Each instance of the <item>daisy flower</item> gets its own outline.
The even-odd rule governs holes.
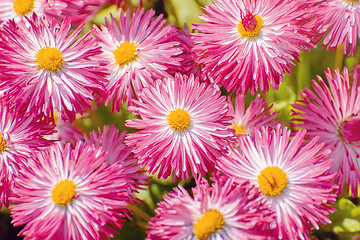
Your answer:
[[[70,145],[63,146],[56,144],[36,154],[29,160],[28,167],[21,170],[21,174],[16,178],[16,183],[13,190],[14,194],[10,200],[16,204],[11,205],[11,214],[14,226],[25,225],[19,234],[26,236],[25,239],[103,239],[117,233],[111,226],[121,229],[124,215],[122,211],[129,202],[127,189],[128,185],[127,179],[123,177],[122,172],[116,164],[109,167],[105,161],[105,152],[98,148],[79,143],[72,151]]]
[[[332,150],[329,156],[334,160],[330,170],[333,173],[338,173],[336,181],[339,186],[337,193],[340,195],[343,189],[345,182],[348,193],[350,188],[353,197],[358,197],[358,184],[360,180],[360,132],[358,127],[360,115],[360,86],[358,86],[358,79],[354,78],[351,86],[350,84],[348,70],[344,68],[342,76],[337,68],[334,72],[334,77],[329,68],[325,74],[327,82],[318,76],[319,82],[314,81],[312,86],[314,90],[306,89],[301,93],[302,99],[298,104],[294,104],[294,114],[299,116],[292,119],[292,126],[307,129],[306,137],[311,139],[319,135],[319,141],[325,143],[326,147]]]
[[[267,126],[275,128],[279,121],[273,121],[279,113],[275,112],[268,114],[273,106],[266,107],[267,99],[260,99],[260,94],[257,94],[256,98],[250,103],[249,107],[245,111],[245,95],[241,94],[235,96],[235,104],[233,104],[231,98],[228,99],[229,109],[229,115],[235,117],[232,121],[233,125],[232,126],[237,136],[243,136],[248,135],[253,137],[253,133],[255,128],[259,128],[262,126]]]
[[[63,9],[61,15],[57,16],[58,19],[64,19],[65,17],[70,19],[71,20],[71,24],[72,26],[81,24],[81,23],[89,21],[110,1],[108,0],[75,0],[77,1],[69,0],[60,0],[66,4],[66,8]]]
[[[103,42],[101,43],[103,52],[101,58],[106,59],[109,75],[109,82],[106,87],[107,91],[105,105],[113,100],[112,107],[114,111],[119,111],[121,104],[127,99],[129,104],[135,98],[142,88],[147,86],[160,78],[171,77],[167,70],[173,66],[179,65],[180,58],[174,57],[182,52],[176,46],[180,43],[168,40],[176,33],[176,29],[170,25],[165,25],[166,20],[162,20],[162,14],[154,19],[155,11],[151,9],[145,12],[141,9],[136,8],[131,21],[130,16],[130,10],[128,9],[125,15],[121,9],[119,24],[113,16],[110,22],[106,20],[106,26],[101,26],[101,30],[94,24],[94,34]]]
[[[204,65],[203,71],[211,76],[217,84],[222,85],[228,91],[237,91],[245,94],[249,89],[252,95],[259,89],[265,92],[269,90],[269,83],[274,89],[278,88],[279,83],[283,81],[283,74],[290,71],[302,50],[309,50],[315,46],[307,36],[311,30],[309,16],[305,15],[305,11],[297,1],[283,0],[220,0],[204,8],[205,14],[201,14],[200,18],[205,23],[194,24],[194,29],[200,32],[192,34],[195,41],[194,51],[199,53],[199,63]]]
[[[173,169],[174,180],[179,176],[182,180],[190,177],[190,172],[194,177],[198,174],[204,175],[212,169],[217,158],[223,154],[229,141],[234,141],[234,131],[229,129],[231,118],[228,114],[228,106],[220,91],[214,84],[210,85],[198,82],[193,75],[188,76],[177,74],[175,77],[157,81],[154,85],[144,89],[139,96],[140,100],[133,100],[134,105],[128,109],[142,118],[126,120],[126,126],[142,130],[127,135],[125,143],[133,148],[133,152],[143,167],[147,166],[152,174],[159,170],[158,174],[159,178],[167,178]]]
[[[8,198],[11,193],[11,189],[14,183],[14,178],[18,173],[20,167],[22,167],[31,153],[36,151],[40,148],[50,145],[53,142],[43,138],[44,135],[51,134],[53,133],[53,126],[40,114],[35,117],[31,115],[25,115],[18,109],[11,109],[3,104],[0,104],[0,117],[1,115],[0,124],[0,208],[3,203],[7,208],[9,205]]]
[[[243,182],[239,184],[234,183],[232,179],[229,178],[223,182],[216,178],[214,183],[210,188],[207,181],[203,179],[198,179],[196,187],[192,189],[193,197],[180,185],[171,192],[164,196],[164,200],[158,203],[158,208],[155,210],[156,216],[150,219],[148,226],[149,230],[147,239],[165,239],[210,240],[221,239],[225,240],[236,239],[242,240],[249,239],[267,239],[272,236],[271,222],[275,220],[271,212],[269,206],[265,204],[263,199],[257,191],[247,182]]]
[[[188,26],[185,23],[184,29],[178,28],[177,34],[173,37],[180,43],[179,46],[183,52],[179,56],[181,59],[181,64],[175,68],[171,69],[170,73],[174,76],[176,72],[189,75],[194,73],[194,76],[199,78],[199,80],[206,82],[212,82],[208,75],[202,71],[203,66],[198,62],[198,54],[193,49],[194,41],[191,37]]]
[[[0,23],[5,22],[8,20],[13,19],[17,22],[26,16],[30,17],[34,12],[39,16],[47,16],[51,19],[53,17],[60,15],[62,10],[68,5],[62,1],[54,0],[2,0],[0,3]]]
[[[360,36],[360,4],[358,0],[328,0],[323,2],[320,6],[320,10],[323,15],[323,21],[319,28],[321,34],[326,33],[323,43],[323,47],[326,46],[328,50],[334,49],[344,43],[344,54],[354,55],[358,39]]]
[[[239,138],[239,149],[230,148],[230,155],[222,157],[217,163],[218,169],[227,175],[235,178],[239,180],[249,180],[264,197],[271,206],[276,215],[276,220],[278,227],[278,239],[310,239],[311,226],[318,229],[320,224],[329,224],[328,213],[333,210],[328,204],[335,204],[335,194],[330,193],[336,185],[331,184],[335,174],[325,174],[331,168],[332,160],[325,157],[330,153],[330,150],[322,150],[324,144],[317,143],[318,138],[316,137],[308,143],[304,143],[305,130],[298,130],[290,141],[291,131],[286,128],[282,129],[279,124],[276,129],[271,130],[268,127],[255,130],[254,141],[248,136]]]
[[[51,124],[54,124],[54,134],[43,136],[47,139],[57,142],[63,146],[69,143],[72,148],[74,148],[78,141],[83,140],[83,136],[84,134],[73,124],[76,122],[65,121],[58,119],[54,118],[56,119],[51,120]]]
[[[113,163],[118,162],[121,169],[123,169],[123,177],[127,177],[130,184],[130,188],[132,192],[136,192],[140,189],[142,189],[147,185],[146,181],[149,177],[144,174],[144,171],[140,170],[140,167],[137,163],[137,159],[133,157],[132,152],[131,153],[132,148],[128,147],[124,142],[127,132],[123,131],[120,135],[118,129],[113,125],[105,125],[102,132],[99,127],[98,131],[91,131],[89,137],[84,134],[84,139],[87,144],[91,145],[95,145],[96,147],[100,147],[107,152],[106,157],[106,161],[109,166],[115,164]]]
[[[0,66],[2,74],[0,76],[0,90],[7,93],[11,97],[10,101],[23,106],[27,112],[37,113],[44,112],[46,116],[52,115],[53,109],[57,111],[62,119],[74,120],[76,113],[83,113],[91,107],[90,102],[94,100],[94,94],[102,94],[104,90],[105,74],[104,62],[97,56],[102,52],[96,39],[86,35],[77,40],[84,24],[69,34],[71,26],[69,21],[65,21],[58,27],[54,18],[50,23],[44,18],[39,18],[35,14],[30,18],[23,19],[18,23],[11,21],[4,25],[0,33],[6,37],[0,40]]]

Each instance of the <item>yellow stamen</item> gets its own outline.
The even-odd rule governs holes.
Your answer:
[[[46,47],[41,49],[36,53],[36,64],[37,62],[39,68],[42,69],[48,70],[53,72],[57,72],[58,70],[62,68],[63,60],[60,50],[59,50],[55,48]]]
[[[254,18],[254,26],[248,27],[245,28],[243,22],[244,20],[240,20],[240,21],[237,27],[238,31],[241,35],[243,37],[253,38],[258,37],[259,33],[260,35],[260,30],[262,29],[263,25],[263,21],[261,17],[257,15],[252,15]]]
[[[0,136],[0,153],[4,151],[8,147],[7,142],[3,137],[1,133]]]
[[[136,53],[136,45],[127,41],[119,45],[113,53],[115,57],[117,63],[121,66],[125,65],[135,60],[137,56]]]
[[[34,0],[14,0],[13,3],[13,7],[15,12],[19,15],[25,15],[33,10],[34,6]]]
[[[52,191],[52,198],[55,203],[60,206],[65,206],[72,201],[76,193],[75,188],[76,190],[76,187],[73,181],[66,179],[56,184]]]
[[[180,109],[176,109],[172,111],[171,111],[167,118],[168,121],[170,125],[174,130],[178,131],[182,131],[186,129],[190,126],[190,116],[186,110]]]
[[[245,130],[242,125],[235,124],[233,128],[234,129],[236,133],[240,134],[244,134],[245,132]]]
[[[272,166],[272,167],[268,167],[261,171],[259,176],[258,177],[259,188],[264,194],[274,196],[280,195],[285,188],[288,182],[287,179],[286,173],[279,168],[280,167]]]
[[[359,2],[359,0],[344,0],[344,2],[352,4],[355,4]]]
[[[198,219],[196,224],[194,224],[194,235],[200,239],[201,240],[206,240],[214,233],[218,232],[219,230],[224,228],[225,224],[224,219],[221,213],[215,209],[211,209],[211,210],[205,212],[204,216]]]

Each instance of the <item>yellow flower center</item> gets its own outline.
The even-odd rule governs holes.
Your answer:
[[[174,130],[178,131],[182,131],[186,129],[190,126],[190,116],[186,110],[180,109],[176,109],[172,111],[171,111],[167,118],[168,121],[170,125]]]
[[[75,189],[76,187],[73,181],[66,179],[56,184],[56,185],[52,191],[52,198],[55,203],[60,206],[65,206],[70,202],[71,202],[74,197],[76,193]]]
[[[218,232],[218,230],[223,229],[225,224],[224,219],[221,213],[215,209],[211,209],[211,210],[205,212],[204,216],[198,219],[196,224],[194,224],[194,235],[200,239],[201,240],[206,240],[214,233]]]
[[[261,17],[253,14],[249,12],[243,17],[242,16],[237,27],[238,31],[241,35],[243,37],[253,38],[258,37],[259,33],[260,35],[260,30],[262,29],[263,25],[263,21]]]
[[[0,152],[3,152],[8,147],[7,142],[3,137],[1,133],[0,136]]]
[[[34,0],[14,0],[13,3],[13,7],[15,12],[19,15],[25,15],[33,10],[34,6]]]
[[[136,45],[127,41],[119,45],[113,53],[115,57],[117,63],[121,66],[125,65],[135,60],[137,56],[136,53]]]
[[[287,184],[288,183],[286,173],[279,168],[280,167],[273,166],[272,167],[268,167],[261,171],[259,176],[258,177],[259,188],[264,194],[274,196],[280,195]]]
[[[37,62],[39,68],[42,69],[48,70],[54,72],[62,68],[63,60],[60,50],[59,50],[55,48],[46,47],[41,49],[36,53],[36,64]]]
[[[240,134],[244,134],[245,132],[245,131],[242,125],[235,124],[233,128],[234,129],[236,133]]]
[[[355,4],[359,2],[359,0],[344,0],[344,2],[352,4]]]

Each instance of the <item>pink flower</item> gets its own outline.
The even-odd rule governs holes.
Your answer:
[[[326,34],[323,43],[323,47],[326,46],[328,50],[334,49],[344,43],[344,54],[354,55],[358,39],[360,36],[360,6],[359,1],[355,0],[327,0],[321,4],[319,9],[323,15],[323,21],[319,28],[321,34]]]
[[[10,108],[0,103],[0,117],[1,115],[0,124],[0,207],[4,204],[7,208],[9,205],[8,197],[11,195],[11,191],[14,183],[14,177],[19,174],[19,169],[25,165],[28,157],[30,157],[31,153],[35,152],[40,148],[50,145],[52,141],[44,139],[44,135],[53,134],[53,128],[47,120],[43,118],[42,113],[36,116],[26,115],[16,108]]]
[[[322,151],[324,144],[317,144],[318,136],[307,143],[304,143],[305,130],[298,130],[290,141],[291,131],[286,128],[281,129],[279,124],[277,130],[263,127],[255,130],[254,141],[248,136],[239,138],[239,149],[230,148],[230,154],[221,158],[217,162],[217,166],[219,170],[229,176],[241,180],[248,180],[254,185],[258,192],[262,193],[268,203],[272,205],[272,210],[276,215],[276,220],[278,227],[278,239],[310,239],[311,227],[319,229],[319,224],[326,224],[331,223],[327,216],[329,212],[334,210],[328,204],[335,204],[335,194],[331,193],[334,188],[333,182],[334,174],[325,173],[331,168],[332,160],[325,157],[330,153],[330,149]]]
[[[223,154],[228,143],[234,140],[234,131],[229,128],[232,118],[228,116],[228,105],[216,86],[198,82],[194,77],[178,74],[172,78],[157,81],[154,85],[143,89],[138,100],[133,100],[134,106],[129,107],[130,111],[139,115],[141,119],[126,120],[126,126],[142,130],[127,135],[125,143],[133,148],[133,152],[138,159],[142,167],[148,166],[150,171],[153,175],[157,170],[159,178],[167,178],[173,169],[173,177],[183,179],[199,174],[203,175],[214,168],[214,161]]]
[[[214,178],[214,183],[210,188],[207,181],[203,179],[199,179],[195,188],[192,189],[193,197],[180,185],[171,192],[164,196],[164,200],[158,203],[158,207],[155,211],[156,215],[149,222],[148,240],[155,239],[159,240],[172,239],[206,239],[210,240],[221,239],[227,240],[234,239],[267,239],[272,236],[272,230],[269,226],[274,219],[269,207],[260,195],[248,182],[236,183],[231,179],[224,181]]]
[[[301,95],[303,99],[298,104],[294,104],[294,114],[299,116],[292,119],[292,126],[307,129],[306,138],[312,139],[319,135],[319,141],[324,143],[326,147],[332,150],[329,156],[334,160],[329,172],[334,173],[338,173],[336,181],[339,186],[337,193],[340,195],[346,182],[348,193],[350,188],[353,197],[358,197],[358,184],[360,180],[360,162],[359,158],[360,154],[360,135],[355,135],[360,132],[358,126],[360,114],[360,86],[358,86],[358,79],[354,78],[351,86],[350,84],[348,70],[344,68],[342,77],[338,69],[334,71],[333,77],[329,68],[326,73],[327,84],[322,78],[318,76],[319,83],[313,80],[313,91],[309,89],[305,89]]]
[[[62,2],[66,4],[66,8],[63,9],[61,15],[57,16],[58,19],[63,20],[65,17],[70,19],[71,21],[71,25],[78,25],[85,22],[90,21],[106,4],[110,0],[75,0],[77,1],[71,0],[59,0]]]
[[[52,139],[58,141],[63,145],[65,145],[70,142],[71,147],[74,148],[76,144],[79,140],[83,140],[83,134],[74,124],[74,122],[69,122],[71,121],[58,119],[55,122],[56,126],[55,127],[56,132],[52,135],[51,136],[47,136],[48,139]]]
[[[244,136],[248,135],[253,137],[255,128],[259,128],[262,126],[267,126],[275,128],[279,121],[273,121],[279,113],[275,112],[268,114],[273,106],[266,107],[267,99],[260,99],[259,93],[254,100],[250,103],[249,107],[245,110],[245,95],[240,94],[235,97],[235,104],[233,105],[231,97],[227,100],[230,107],[229,115],[235,117],[232,121],[233,125],[232,126],[237,136]]]
[[[35,12],[38,16],[45,16],[50,19],[57,16],[61,14],[62,10],[68,5],[62,1],[56,0],[2,0],[0,3],[0,23],[6,22],[11,19],[14,19],[15,23],[26,16],[29,17]]]
[[[179,47],[183,52],[178,56],[182,59],[180,65],[176,68],[170,69],[172,76],[177,72],[188,75],[192,74],[201,81],[211,83],[209,82],[213,82],[206,73],[202,72],[203,64],[199,64],[199,58],[198,53],[193,50],[194,45],[194,41],[191,37],[187,26],[185,24],[184,29],[178,28],[177,34],[173,37],[180,43]]]
[[[117,164],[108,167],[105,161],[105,152],[100,149],[79,143],[73,151],[68,144],[64,148],[57,144],[34,155],[32,160],[28,162],[28,167],[21,169],[21,174],[17,177],[13,195],[10,199],[14,203],[10,208],[14,226],[26,225],[19,234],[24,235],[26,239],[71,239],[75,240],[86,239],[104,239],[116,232],[111,226],[121,229],[124,215],[122,212],[128,203],[128,184],[127,179],[123,177],[122,172]]]
[[[104,62],[97,57],[101,52],[100,47],[95,39],[86,35],[77,40],[83,25],[76,29],[68,36],[71,27],[69,21],[64,21],[59,27],[54,19],[50,22],[33,14],[32,18],[21,19],[18,24],[10,20],[3,28],[0,33],[6,36],[0,40],[0,72],[0,90],[8,94],[10,101],[24,107],[27,112],[37,113],[44,112],[46,116],[52,115],[53,109],[57,111],[63,119],[74,120],[76,113],[83,113],[91,107],[90,102],[94,100],[94,94],[103,94],[105,79]]]
[[[165,25],[166,20],[162,20],[162,14],[154,19],[155,11],[151,9],[145,12],[137,8],[130,21],[130,10],[128,9],[126,13],[121,12],[120,17],[120,24],[118,24],[116,19],[112,16],[111,23],[107,21],[105,26],[101,26],[101,30],[96,26],[94,26],[96,36],[102,41],[102,48],[103,52],[101,58],[106,60],[109,74],[109,82],[106,87],[108,92],[107,93],[105,104],[109,104],[112,99],[112,107],[114,111],[119,111],[121,104],[127,99],[128,105],[143,88],[151,84],[157,79],[171,76],[167,71],[170,67],[178,65],[180,60],[175,56],[182,52],[176,46],[180,43],[168,41],[176,31],[171,25]]]
[[[123,131],[120,135],[118,129],[113,125],[105,125],[102,132],[99,127],[98,132],[94,131],[90,132],[90,136],[84,135],[85,142],[90,145],[95,145],[96,147],[100,147],[107,152],[105,160],[109,166],[115,164],[113,163],[118,162],[119,166],[123,173],[123,177],[128,179],[130,185],[129,189],[133,192],[137,192],[139,189],[143,189],[147,185],[146,180],[149,178],[140,167],[137,163],[137,159],[133,157],[131,152],[132,148],[129,147],[124,144],[125,136],[127,132]],[[134,195],[131,197],[136,198]]]
[[[292,0],[240,0],[220,0],[204,8],[205,13],[199,16],[205,23],[194,24],[194,29],[200,32],[193,34],[195,42],[194,50],[199,53],[199,63],[204,65],[203,71],[211,76],[216,83],[222,85],[228,91],[237,91],[245,94],[248,90],[253,94],[259,89],[265,92],[269,90],[269,83],[274,89],[278,88],[279,83],[283,81],[283,74],[290,71],[302,50],[309,50],[315,46],[308,37],[313,27],[310,20],[311,16],[307,15],[304,5]]]

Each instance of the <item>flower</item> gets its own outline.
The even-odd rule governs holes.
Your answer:
[[[79,140],[83,140],[83,134],[74,124],[74,122],[71,122],[67,120],[56,119],[55,122],[56,126],[55,127],[56,133],[55,133],[51,136],[46,136],[50,139],[53,139],[58,141],[63,145],[70,143],[71,147],[74,148],[76,144]]]
[[[204,65],[203,71],[211,76],[215,83],[222,85],[228,91],[237,91],[245,94],[249,89],[252,95],[259,89],[264,92],[268,91],[269,83],[274,89],[278,88],[279,83],[283,81],[283,74],[290,71],[294,64],[293,60],[297,60],[302,50],[309,50],[315,46],[308,37],[314,25],[310,22],[311,14],[305,14],[307,10],[304,6],[296,1],[282,0],[244,0],[240,1],[234,0],[220,0],[215,3],[208,5],[203,9],[207,15],[201,13],[200,18],[204,23],[193,24],[195,30],[200,32],[192,34],[195,42],[194,51],[198,51],[199,63]]]
[[[7,93],[11,102],[21,105],[29,112],[36,114],[43,111],[47,117],[52,115],[54,109],[58,112],[63,120],[74,120],[76,113],[82,113],[88,110],[91,106],[90,102],[94,100],[94,94],[103,94],[106,73],[103,67],[104,63],[100,58],[94,59],[102,52],[96,39],[86,35],[77,40],[83,25],[76,29],[68,36],[71,26],[69,21],[65,21],[58,27],[54,18],[50,23],[44,18],[39,18],[35,14],[30,18],[22,19],[17,23],[10,21],[4,25],[0,33],[6,36],[0,40],[0,72],[0,90]]]
[[[149,230],[147,239],[199,239],[203,240],[226,239],[268,239],[273,232],[270,226],[272,221],[274,221],[274,215],[271,214],[269,206],[264,203],[263,199],[257,191],[247,182],[243,182],[239,184],[234,183],[230,178],[222,182],[216,178],[214,183],[210,188],[207,181],[203,179],[198,179],[196,187],[192,189],[193,197],[180,185],[171,192],[164,196],[164,200],[158,203],[158,207],[155,211],[156,215],[149,221],[148,226]]]
[[[322,3],[319,10],[321,11],[323,20],[319,26],[319,30],[321,34],[326,34],[323,43],[323,47],[327,45],[327,50],[333,49],[342,44],[344,44],[344,54],[354,55],[356,50],[356,46],[358,39],[360,36],[360,4],[358,0],[327,0]]]
[[[72,26],[81,24],[81,23],[89,21],[106,5],[109,0],[89,0],[83,1],[62,0],[60,0],[66,4],[66,8],[63,9],[61,15],[57,16],[58,19],[63,20],[65,17],[70,19],[71,20],[71,24]]]
[[[0,207],[4,204],[7,208],[9,204],[8,198],[11,194],[11,190],[14,183],[14,177],[19,174],[19,170],[27,161],[26,159],[30,156],[32,152],[36,151],[40,148],[50,145],[52,142],[43,138],[44,135],[51,134],[53,133],[53,127],[41,114],[36,116],[26,115],[18,109],[3,105],[5,104],[0,104],[0,114],[1,118],[0,123]]]
[[[359,131],[358,127],[353,126],[359,123],[360,111],[360,86],[358,86],[358,79],[354,78],[351,87],[347,68],[344,68],[342,76],[337,68],[334,72],[333,77],[329,68],[325,73],[327,84],[322,78],[318,76],[319,84],[314,80],[312,86],[314,90],[306,89],[301,93],[302,99],[298,104],[294,104],[294,115],[299,115],[292,119],[292,126],[307,129],[306,137],[311,139],[319,135],[319,141],[325,143],[326,148],[333,150],[328,156],[334,160],[330,170],[333,173],[338,173],[336,181],[339,186],[337,193],[340,195],[346,182],[347,192],[350,188],[353,197],[358,197],[358,184],[360,180],[360,170],[359,166],[360,162],[360,135],[355,136]]]
[[[92,147],[85,144],[78,143],[73,151],[68,143],[64,148],[59,143],[37,153],[28,163],[28,167],[21,169],[21,174],[17,177],[13,195],[10,199],[14,204],[10,206],[14,226],[25,225],[18,235],[26,235],[25,239],[96,239],[105,238],[117,232],[111,226],[120,229],[124,220],[122,211],[129,202],[127,189],[129,185],[116,164],[108,167],[105,161],[105,152],[98,148]]]
[[[84,139],[87,144],[91,145],[95,145],[96,147],[100,147],[107,152],[105,160],[109,166],[117,162],[119,163],[119,167],[123,170],[123,177],[128,178],[129,185],[132,192],[136,192],[140,189],[142,189],[147,185],[146,180],[148,178],[140,168],[140,167],[137,163],[137,159],[132,156],[131,148],[124,144],[125,136],[127,132],[123,131],[120,135],[118,129],[113,125],[104,125],[102,133],[99,127],[98,132],[94,131],[90,132],[89,138],[87,135],[84,135]],[[131,196],[134,198],[136,196]]]
[[[272,107],[272,104],[270,107],[266,108],[267,99],[260,99],[260,94],[257,94],[256,98],[250,103],[249,107],[245,111],[245,95],[240,94],[235,97],[235,104],[233,105],[231,97],[227,100],[230,107],[229,115],[235,117],[232,121],[233,125],[231,126],[234,128],[236,136],[243,136],[248,135],[253,137],[253,133],[255,128],[259,128],[262,126],[267,126],[275,128],[279,121],[272,121],[278,114],[278,112],[274,112],[270,114],[268,114]]]
[[[133,100],[134,106],[129,107],[130,111],[139,115],[141,119],[126,120],[126,126],[142,130],[127,135],[125,142],[128,146],[133,147],[133,152],[143,167],[147,166],[152,174],[159,170],[158,177],[163,178],[168,177],[173,169],[174,181],[178,176],[182,179],[189,178],[191,172],[193,176],[199,174],[203,175],[212,169],[217,158],[223,154],[228,143],[234,140],[234,131],[229,128],[231,119],[228,115],[228,108],[225,98],[214,84],[199,83],[192,75],[188,76],[176,74],[175,77],[157,81],[154,85],[143,89],[138,100]]]
[[[316,137],[309,142],[304,143],[305,130],[300,130],[294,134],[293,138],[290,141],[291,131],[286,128],[282,129],[280,124],[275,130],[268,127],[264,127],[255,130],[253,141],[249,136],[239,138],[239,149],[230,148],[230,154],[221,158],[217,163],[217,168],[230,177],[233,177],[239,180],[249,180],[262,195],[271,206],[276,215],[276,220],[278,227],[278,239],[310,239],[311,226],[318,229],[320,224],[327,224],[331,222],[327,217],[329,212],[334,210],[327,204],[335,204],[335,195],[330,192],[336,187],[332,183],[335,174],[328,174],[327,171],[331,168],[332,160],[325,157],[331,152],[327,149],[322,151],[324,144],[317,143],[319,137]]]
[[[63,9],[68,5],[62,1],[52,0],[2,0],[0,3],[0,23],[6,22],[11,19],[13,19],[17,22],[26,16],[30,17],[34,12],[39,16],[46,16],[50,18],[60,15]]]
[[[102,42],[102,48],[103,52],[101,57],[108,62],[109,82],[107,86],[106,105],[113,99],[113,110],[119,111],[121,105],[127,98],[128,104],[135,98],[142,88],[147,86],[160,78],[171,77],[167,70],[172,66],[179,65],[180,59],[174,57],[182,52],[176,46],[180,43],[169,40],[177,30],[171,25],[165,25],[166,20],[162,20],[162,14],[154,19],[155,11],[151,9],[145,12],[143,8],[141,11],[137,7],[130,21],[130,10],[128,9],[125,15],[121,9],[120,18],[120,26],[114,17],[111,18],[111,23],[106,20],[106,26],[101,26],[101,30],[94,24],[94,33]]]
[[[183,52],[177,56],[181,58],[181,64],[175,68],[170,69],[171,75],[175,75],[176,72],[189,75],[192,74],[196,77],[201,81],[210,83],[213,82],[209,77],[209,76],[202,71],[203,66],[198,61],[198,53],[193,50],[194,42],[190,35],[188,26],[185,23],[184,29],[180,28],[177,28],[177,33],[178,34],[174,35],[175,40],[179,42],[179,47]]]

